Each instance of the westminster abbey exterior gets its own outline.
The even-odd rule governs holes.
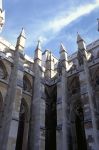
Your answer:
[[[78,33],[77,38],[78,51],[73,54],[70,57],[62,43],[60,46],[60,58],[58,59],[48,50],[42,51],[39,40],[34,53],[34,59],[29,58],[28,56],[24,54],[24,47],[26,38],[24,30],[23,28],[16,41],[16,46],[14,46],[1,36],[0,39],[0,150],[99,150],[99,39],[87,45],[86,44],[82,37]],[[0,29],[1,31],[5,21],[5,15],[1,4],[0,9]]]

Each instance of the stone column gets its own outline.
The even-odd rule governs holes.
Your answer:
[[[81,60],[78,62],[84,66],[85,78],[87,88],[88,96],[89,108],[88,106],[89,110],[90,115],[91,113],[90,119],[91,117],[91,124],[90,122],[91,130],[91,135],[92,133],[91,137],[93,144],[92,142],[90,147],[95,150],[98,150],[99,148],[99,137],[96,123],[96,119],[94,106],[93,101],[93,92],[92,87],[90,81],[90,77],[88,65],[87,59],[88,61],[88,57],[90,53],[87,51],[86,44],[82,37],[78,34],[77,38],[78,50],[79,55],[77,56],[81,56],[77,59]]]
[[[31,107],[31,116],[30,120],[31,120],[30,124],[29,139],[29,149],[32,150],[44,150],[44,144],[45,146],[44,140],[41,134],[42,134],[42,132],[43,128],[41,127],[45,127],[45,114],[43,102],[44,100],[42,98],[42,93],[44,89],[43,87],[42,89],[43,84],[42,86],[41,79],[42,75],[42,71],[40,67],[36,61],[35,64],[35,73],[34,84],[33,97]]]
[[[61,78],[60,76],[60,80],[57,84],[57,104],[56,102],[57,106],[57,124],[56,137],[57,150],[62,150],[62,134],[63,136],[62,131],[62,90],[61,92],[62,88],[62,83],[61,85],[62,81],[61,83]]]
[[[68,150],[68,121],[67,114],[68,116],[67,111],[67,99],[68,101],[67,96],[68,96],[67,93],[68,95],[67,86],[67,76],[68,60],[68,54],[66,49],[62,43],[60,46],[60,62],[62,71],[61,80],[61,89],[60,87],[61,95],[61,99],[62,103],[61,105],[62,109],[61,111],[61,115],[62,121],[61,119],[62,134],[62,138],[60,140],[60,144],[59,144],[57,149]],[[57,133],[58,135],[58,130]],[[60,145],[61,143],[61,147]]]
[[[15,99],[13,104],[12,117],[12,118],[9,131],[8,139],[7,150],[15,150],[16,144],[17,136],[19,121],[19,116],[21,101],[22,97],[23,83],[23,78],[24,70],[23,63],[24,61],[22,57],[20,57],[19,60],[17,74],[17,82],[15,95]]]
[[[68,150],[68,119],[67,114],[68,116],[67,111],[67,99],[68,101],[67,96],[67,80],[66,71],[64,68],[62,71],[62,82],[61,80],[62,84],[62,90],[61,88],[62,92],[61,90],[62,94],[62,135],[63,133],[62,142],[62,150]]]
[[[17,89],[18,82],[18,78],[20,78],[19,68],[18,68],[19,66],[20,56],[24,57],[23,56],[23,51],[25,43],[25,33],[23,28],[18,38],[17,37],[17,41],[14,54],[12,67],[11,74],[9,80],[9,82],[7,92],[5,99],[4,106],[3,111],[4,109],[1,120],[2,124],[1,122],[0,135],[0,149],[3,150],[9,150],[9,149],[11,150],[15,148],[15,139],[16,140],[15,138],[14,141],[14,146],[12,147],[10,147],[11,141],[10,142],[9,144],[9,140],[11,140],[11,139],[14,135],[16,139],[17,129],[18,127],[18,123],[16,123],[18,118],[17,119],[13,117],[13,109],[14,103],[17,96],[16,92],[18,92]],[[21,98],[22,92],[22,87],[21,85],[21,90],[19,90],[20,95],[19,93],[18,96],[19,94],[19,99]],[[16,132],[14,132],[14,131],[15,128]],[[14,115],[15,116],[19,115],[17,114],[18,115]],[[13,130],[13,125],[14,127],[14,128]],[[15,135],[13,134],[15,133]],[[9,146],[10,148],[8,148]],[[10,135],[10,138],[9,137]]]
[[[99,138],[97,126],[96,121],[95,110],[93,102],[93,94],[92,87],[90,81],[90,77],[88,65],[86,58],[84,56],[84,69],[86,77],[87,88],[89,101],[90,108],[92,120],[93,132],[94,139],[95,143],[94,149],[97,150],[98,150],[99,146]]]
[[[57,150],[68,150],[68,144],[69,146],[68,140],[69,142],[68,137],[68,115],[70,114],[67,114],[67,99],[68,101],[67,96],[67,84],[66,69],[64,68],[62,68],[62,74],[61,78],[60,76],[61,80],[58,84],[57,82],[57,135],[56,133],[57,137]]]
[[[3,150],[7,150],[7,145],[9,133],[10,126],[12,118],[12,113],[13,105],[15,98],[16,91],[17,79],[18,66],[19,60],[19,53],[16,49],[14,57],[14,64],[11,65],[13,65],[12,68],[11,74],[10,76],[9,83],[6,96],[4,104],[4,108],[3,108],[4,110],[2,116],[2,121],[1,119],[2,125],[0,129],[0,149]]]

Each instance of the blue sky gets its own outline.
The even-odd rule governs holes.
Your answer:
[[[57,57],[58,55],[61,41],[64,44],[67,49],[69,54],[73,53],[77,50],[76,37],[78,32],[80,33],[87,43],[89,43],[99,38],[99,34],[97,31],[97,19],[99,16],[99,0],[3,0],[3,6],[6,12],[6,20],[5,25],[1,34],[4,38],[5,38],[10,42],[15,44],[17,36],[18,36],[20,31],[22,27],[24,27],[26,34],[27,41],[26,39],[25,53],[31,56],[32,57],[38,40],[40,39],[42,44],[42,50],[48,49],[52,51]]]

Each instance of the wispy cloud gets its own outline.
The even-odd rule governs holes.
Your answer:
[[[76,9],[72,11],[72,9],[69,13],[69,15],[64,17],[64,15],[62,18],[58,19],[58,18],[53,21],[52,20],[49,24],[49,29],[51,29],[55,32],[57,32],[63,28],[63,27],[68,25],[73,21],[74,21],[80,17],[84,15],[88,14],[94,10],[95,8],[99,7],[99,2],[94,3],[96,4],[89,4],[82,6],[78,7],[77,9],[75,8]]]
[[[34,16],[31,15],[30,17],[28,16],[25,17],[25,21],[26,21],[24,24],[27,22],[28,23],[24,26],[26,26],[27,40],[26,48],[34,46],[38,39],[40,39],[43,44],[44,45],[45,45],[53,39],[56,38],[56,37],[63,28],[68,26],[73,22],[80,18],[81,17],[91,13],[94,10],[99,7],[99,0],[94,0],[92,3],[92,1],[88,3],[88,0],[86,4],[85,3],[81,5],[80,4],[76,6],[73,4],[69,5],[71,6],[67,8],[69,9],[64,8],[60,8],[58,12],[52,12],[52,15],[50,18],[48,17],[44,20],[41,18],[39,18],[39,19]],[[11,22],[8,26],[7,24],[7,30],[5,27],[4,31],[7,38],[13,42],[13,38],[15,43],[15,38],[16,38],[18,33],[19,27],[17,27],[17,25],[15,21],[14,22],[12,17],[12,20],[8,21]],[[15,0],[13,1],[17,2],[20,0]],[[26,18],[30,19],[27,21]],[[56,16],[54,15],[53,14],[56,14]],[[21,20],[20,21],[21,23]]]
[[[42,43],[45,44],[52,40],[54,38],[55,38],[58,33],[65,27],[69,25],[74,21],[75,21],[79,18],[85,15],[89,14],[94,10],[99,7],[99,0],[97,0],[93,3],[85,4],[76,8],[75,6],[75,8],[73,7],[68,10],[68,12],[66,11],[63,12],[65,13],[62,12],[57,16],[54,18],[46,22],[45,20],[44,24],[42,24],[41,28],[40,26],[36,33],[34,31],[34,38],[32,38],[28,41],[30,42],[27,42],[27,47],[31,45],[31,41],[39,39],[41,39]],[[32,35],[31,37],[33,37]],[[32,44],[33,46],[33,43]]]

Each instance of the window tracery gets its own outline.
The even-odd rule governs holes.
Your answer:
[[[0,79],[6,79],[7,75],[7,72],[5,67],[3,63],[0,61]]]
[[[80,88],[79,77],[74,77],[70,83],[69,86],[69,90],[72,95],[73,95],[79,92],[80,90]]]
[[[97,58],[99,58],[99,50],[97,53]]]
[[[31,84],[29,80],[26,75],[23,77],[23,90],[29,92],[31,92]]]
[[[99,87],[99,68],[98,68],[95,73],[93,77],[94,79],[93,78],[94,82],[94,87]]]
[[[75,149],[78,150],[87,150],[86,139],[84,125],[84,119],[83,106],[80,98],[76,99],[75,98],[72,102],[71,107],[71,116],[70,114],[71,118],[70,117],[71,121],[72,140],[74,144]]]

